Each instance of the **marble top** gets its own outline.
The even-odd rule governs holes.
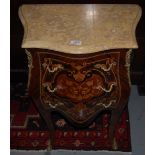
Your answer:
[[[62,52],[66,53],[77,54],[81,54],[92,53],[111,49],[126,48],[138,48],[135,34],[135,30],[138,22],[141,16],[141,9],[138,5],[122,4],[35,4],[31,5],[22,5],[19,9],[19,16],[21,20],[24,27],[24,35],[22,45],[23,48],[40,48],[53,50]]]

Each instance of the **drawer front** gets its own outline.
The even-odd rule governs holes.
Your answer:
[[[102,110],[107,108],[111,108],[115,107],[119,103],[120,95],[119,61],[120,53],[118,52],[114,52],[106,53],[90,57],[81,57],[77,58],[76,55],[72,57],[68,57],[60,56],[45,52],[38,52],[40,69],[40,99],[43,105],[47,108],[51,108],[54,110],[59,111],[71,119],[75,122],[80,123],[84,122],[94,116]]]

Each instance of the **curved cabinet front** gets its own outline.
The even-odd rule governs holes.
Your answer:
[[[104,52],[99,52],[94,54],[82,55],[77,55],[65,54],[58,52],[54,52],[49,50],[37,49],[28,49],[27,53],[30,52],[28,56],[32,59],[29,72],[29,91],[32,98],[38,99],[43,108],[48,109],[54,110],[59,112],[68,118],[68,119],[77,124],[84,124],[95,118],[96,115],[105,109],[113,109],[118,108],[123,105],[128,98],[129,90],[129,69],[127,65],[127,50],[111,50]],[[122,95],[122,91],[126,92],[127,97]]]

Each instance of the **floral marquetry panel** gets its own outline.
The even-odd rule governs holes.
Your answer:
[[[33,73],[33,69],[30,74],[35,74],[32,79],[34,88],[39,89],[40,99],[42,106],[47,109],[51,109],[59,112],[67,116],[68,118],[77,123],[83,123],[91,119],[100,112],[104,109],[112,109],[118,106],[121,98],[121,87],[120,76],[119,72],[122,65],[120,62],[122,56],[119,50],[113,50],[106,53],[106,52],[93,55],[92,54],[84,55],[68,55],[59,53],[55,54],[46,50],[37,49],[38,52],[31,52],[34,63],[32,64],[38,68],[38,73]],[[39,77],[39,82],[34,78],[37,76]],[[31,49],[30,51],[35,51],[35,49]],[[123,54],[125,57],[125,52]],[[125,68],[125,61],[124,66]],[[127,78],[127,71],[126,76]]]

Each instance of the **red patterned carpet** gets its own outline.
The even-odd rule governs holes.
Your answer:
[[[21,100],[17,97],[15,97],[11,99],[11,149],[30,150],[40,150],[47,149],[48,145],[48,140],[49,134],[46,125],[38,113],[36,109],[31,101]],[[54,140],[55,138],[55,143],[53,149],[81,150],[113,150],[108,140],[108,129],[110,117],[110,113],[103,113],[99,115],[96,119],[88,128],[84,129],[77,129],[72,126],[62,117],[58,113],[54,113],[51,117],[53,120],[56,130]],[[118,124],[116,129],[115,136],[118,148],[117,151],[121,151],[130,152],[131,150],[130,131],[128,113],[126,109],[123,114],[119,124]]]

